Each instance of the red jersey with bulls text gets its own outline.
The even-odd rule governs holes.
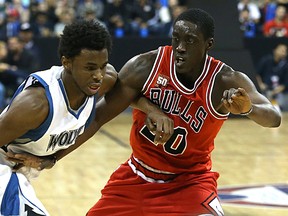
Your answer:
[[[142,92],[148,99],[159,106],[168,116],[174,120],[174,133],[170,139],[164,144],[154,144],[154,136],[145,125],[146,114],[138,110],[133,110],[133,123],[130,136],[130,143],[133,150],[133,156],[142,164],[147,167],[166,172],[178,174],[184,172],[203,172],[211,170],[211,153],[214,148],[214,140],[224,122],[228,118],[228,114],[220,114],[212,107],[211,96],[216,74],[223,68],[224,63],[208,55],[206,57],[205,64],[201,74],[195,82],[192,90],[186,87],[178,80],[175,68],[172,47],[170,46],[158,47],[158,53],[150,74],[143,87]]]

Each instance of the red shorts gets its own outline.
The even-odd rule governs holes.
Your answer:
[[[91,208],[87,214],[87,216],[157,216],[184,216],[213,215],[222,216],[224,214],[217,196],[217,185],[216,181],[219,176],[219,174],[215,172],[209,172],[198,174],[189,174],[189,173],[178,175],[171,181],[163,183],[152,183],[145,180],[133,172],[127,162],[120,166],[111,176],[108,182],[102,192],[102,196],[98,202]]]

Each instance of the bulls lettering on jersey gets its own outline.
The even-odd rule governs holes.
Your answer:
[[[157,145],[153,142],[154,138],[154,134],[145,126],[145,121],[146,115],[138,110],[133,110],[133,123],[131,131],[131,144],[134,152],[133,154],[138,160],[143,161],[149,166],[164,171],[174,173],[178,173],[186,171],[196,172],[203,171],[207,171],[211,169],[211,161],[210,154],[214,147],[214,140],[223,123],[229,116],[218,113],[213,107],[211,100],[211,93],[213,88],[215,77],[225,64],[207,55],[205,65],[201,74],[194,84],[193,88],[189,89],[178,80],[174,64],[172,46],[167,46],[158,48],[158,53],[151,72],[142,89],[143,94],[151,101],[159,106],[168,116],[174,120],[174,133],[170,139],[164,145]]]

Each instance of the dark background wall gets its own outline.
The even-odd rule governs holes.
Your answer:
[[[221,60],[235,69],[247,73],[254,81],[255,65],[263,55],[272,52],[273,48],[279,43],[288,43],[288,38],[260,38],[249,38],[243,39],[243,48],[239,49],[233,49],[215,48],[210,51],[210,55]],[[171,39],[167,37],[168,38],[148,38],[144,39],[138,38],[131,38],[113,39],[113,50],[110,57],[110,63],[119,71],[125,62],[135,55],[151,50],[156,49],[158,46],[171,44]],[[54,65],[60,65],[60,63],[57,51],[58,43],[58,38],[37,38],[36,42],[40,48],[41,52],[41,69],[46,69]]]
[[[215,22],[215,49],[230,49],[228,50],[235,49],[239,49],[243,48],[243,43],[241,39],[242,38],[241,33],[239,28],[238,17],[238,11],[237,6],[238,0],[190,0],[189,3],[189,7],[201,8],[209,13],[214,18]]]

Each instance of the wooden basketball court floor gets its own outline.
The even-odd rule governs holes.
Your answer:
[[[80,148],[57,163],[53,169],[42,172],[40,176],[32,183],[38,196],[52,216],[84,216],[87,211],[100,197],[100,191],[103,187],[111,174],[118,166],[128,158],[131,152],[128,141],[131,122],[131,116],[130,112],[125,112],[105,125],[99,132]],[[218,181],[219,188],[225,187],[258,185],[267,184],[288,184],[288,113],[283,113],[282,125],[276,129],[262,128],[255,123],[245,118],[234,118],[227,120],[215,142],[215,149],[213,153],[213,170],[220,172],[220,177]],[[281,216],[288,215],[288,207],[284,208],[265,207],[227,204],[222,204],[226,216]]]

